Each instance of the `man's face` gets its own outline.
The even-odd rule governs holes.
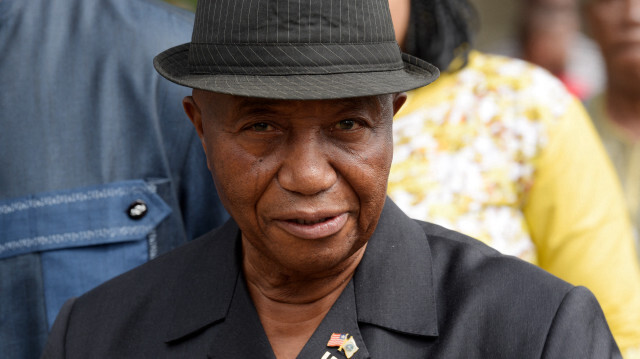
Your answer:
[[[539,65],[556,74],[564,72],[568,58],[568,50],[579,27],[579,20],[578,11],[574,0],[528,0],[522,10],[522,23],[525,28],[524,33],[523,55],[525,59]]]
[[[208,164],[223,204],[238,224],[242,232],[244,245],[251,246],[271,262],[288,270],[303,273],[315,273],[333,268],[349,258],[364,245],[374,231],[386,197],[386,185],[392,158],[392,117],[406,99],[404,94],[378,96],[352,99],[300,101],[255,99],[195,90],[193,96],[185,98],[184,105],[199,134],[207,156]]]
[[[587,5],[587,17],[592,35],[601,48],[607,65],[610,81],[618,85],[629,86],[636,89],[640,80],[640,2],[636,0],[590,0]]]

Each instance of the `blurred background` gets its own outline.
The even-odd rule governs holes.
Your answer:
[[[194,11],[196,6],[197,0],[164,0],[167,2],[183,8],[188,9]]]
[[[599,49],[582,30],[582,14],[578,6],[579,0],[521,0],[515,1],[493,0],[469,0],[475,7],[478,13],[479,25],[476,34],[474,48],[483,52],[508,56],[523,59],[543,67],[561,80],[570,92],[584,102],[603,90],[605,80],[604,67]],[[197,0],[164,0],[170,3],[195,12]]]
[[[509,35],[513,33],[513,29],[515,26],[518,1],[492,0],[473,0],[470,2],[475,5],[479,12],[481,23],[481,28],[477,40],[477,49],[482,50],[492,47],[494,42],[508,39]],[[195,10],[197,0],[165,0],[168,2],[186,9]]]

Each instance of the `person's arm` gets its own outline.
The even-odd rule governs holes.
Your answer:
[[[575,99],[563,117],[550,121],[549,140],[537,161],[534,183],[526,202],[524,212],[538,253],[539,265],[544,269],[573,284],[586,286],[594,293],[601,305],[614,336],[623,352],[640,345],[640,271],[635,255],[631,224],[623,202],[622,193],[613,168],[599,139],[580,103]]]
[[[551,325],[543,351],[542,358],[579,358],[583,359],[594,358],[622,358],[618,348],[610,332],[603,314],[594,296],[586,289],[582,287],[574,287],[564,298]]]

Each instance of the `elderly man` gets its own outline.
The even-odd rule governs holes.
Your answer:
[[[434,225],[409,219],[384,195],[392,157],[392,117],[405,101],[404,91],[430,83],[439,72],[426,62],[401,54],[395,41],[386,0],[311,1],[200,0],[191,43],[165,51],[155,59],[156,69],[170,80],[194,88],[193,95],[182,102],[202,142],[217,190],[232,219],[219,229],[65,304],[48,341],[45,357],[99,358],[155,357],[268,358],[414,358],[437,357],[492,358],[588,358],[619,357],[619,353],[596,300],[586,289],[572,286],[518,259],[506,257],[474,240]]]

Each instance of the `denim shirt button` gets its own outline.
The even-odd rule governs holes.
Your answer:
[[[136,200],[128,207],[127,212],[128,216],[132,219],[135,220],[139,220],[143,218],[147,213],[148,212],[148,208],[145,202],[141,200]]]

